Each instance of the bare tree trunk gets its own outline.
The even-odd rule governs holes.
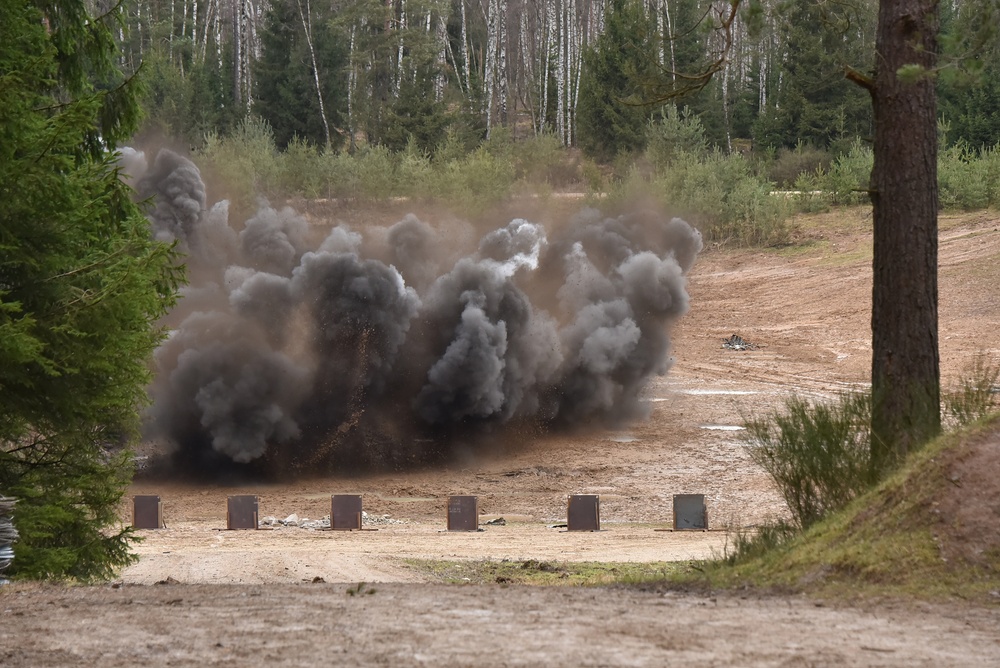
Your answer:
[[[435,35],[435,39],[438,45],[437,68],[437,72],[435,76],[435,100],[439,102],[443,99],[444,92],[446,84],[446,77],[447,57],[450,50],[450,45],[447,32],[446,20],[444,15],[439,15]],[[428,20],[430,20],[430,14],[428,14]]]
[[[243,75],[242,68],[243,64],[242,43],[243,41],[241,37],[243,32],[242,22],[243,18],[242,5],[245,0],[235,0],[233,3],[233,27],[232,31],[233,49],[234,58],[233,59],[233,90],[234,102],[237,107],[243,105]]]
[[[404,52],[403,38],[407,27],[406,6],[406,0],[400,0],[400,11],[397,23],[397,54],[394,92],[397,96],[400,89],[402,74],[402,67]]]
[[[497,56],[498,108],[498,120],[500,125],[506,126],[507,122],[509,86],[507,64],[508,45],[507,24],[507,0],[497,0],[496,4],[498,29],[497,34]]]
[[[671,80],[675,82],[677,73],[675,42],[676,38],[669,6],[671,0],[663,0],[663,7],[664,17],[666,21],[666,34],[663,36],[669,45],[670,57],[670,68]]]
[[[731,64],[727,58],[722,73],[722,98],[726,139],[726,147],[727,153],[732,153],[732,144],[729,97],[729,90],[730,72]]]
[[[352,25],[350,33],[349,56],[349,76],[347,90],[347,106],[348,130],[350,137],[350,149],[353,153],[354,145],[355,128],[354,109],[354,99],[357,77],[355,60],[356,26]]]
[[[467,20],[465,0],[460,0],[461,14],[461,54],[463,61],[465,84],[466,91],[471,94],[470,52],[468,46]]]
[[[309,50],[313,72],[313,77],[321,119],[323,124],[326,146],[328,148],[332,146],[329,124],[325,113],[325,109],[317,62],[312,35],[311,22],[311,9],[310,0],[306,0],[305,12],[303,12],[302,4],[301,0],[296,0],[299,13],[306,39],[307,46]]]
[[[497,51],[497,25],[498,5],[503,0],[489,0],[487,12],[487,32],[486,55],[484,71],[484,110],[486,115],[487,137],[491,135],[493,116],[493,104],[495,91]]]
[[[173,54],[173,45],[175,26],[175,0],[171,0],[170,5],[170,21],[168,41],[168,59],[172,64]]]
[[[556,73],[557,99],[557,130],[562,144],[567,146],[568,140],[566,122],[566,102],[568,70],[568,43],[566,26],[567,20],[565,6],[559,6],[558,33],[558,56]]]
[[[543,47],[541,51],[541,61],[539,69],[539,73],[542,79],[541,84],[541,98],[539,102],[539,131],[543,131],[547,123],[547,117],[550,73],[552,58],[556,45],[554,26],[556,22],[555,7],[555,0],[546,0],[546,9],[544,15],[544,31]]]
[[[937,0],[881,0],[877,30],[875,79],[871,88],[875,117],[874,163],[871,194],[874,218],[872,331],[873,459],[877,462],[902,456],[940,431],[940,384],[937,294],[937,218],[938,214],[936,96],[932,72],[936,62],[939,22]],[[897,72],[909,64],[924,68],[912,81],[901,81]]]

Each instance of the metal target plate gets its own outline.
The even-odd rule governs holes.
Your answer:
[[[362,530],[362,497],[358,495],[332,495],[331,500],[331,530]]]
[[[160,497],[156,495],[137,495],[133,497],[133,527],[137,529],[159,529],[163,527],[162,516],[162,505]]]
[[[474,496],[451,496],[449,499],[447,515],[447,531],[478,531],[479,514],[478,509],[478,498]]]
[[[258,529],[258,497],[254,495],[238,495],[236,496],[229,496],[227,500],[227,529],[231,530],[242,529]]]
[[[678,530],[708,530],[708,515],[704,494],[678,494],[673,496],[673,514],[674,520],[673,529]]]
[[[600,531],[599,495],[571,495],[568,502],[567,519],[567,531]]]

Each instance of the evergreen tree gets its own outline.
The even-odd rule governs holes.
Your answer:
[[[597,159],[609,160],[619,153],[641,150],[645,142],[646,126],[652,112],[650,107],[643,104],[642,88],[655,74],[656,51],[653,26],[641,3],[634,0],[612,0],[608,6],[604,33],[599,37],[593,47],[585,52],[577,113],[577,143],[584,152]]]
[[[782,82],[754,125],[754,141],[760,147],[791,148],[802,142],[824,149],[836,140],[870,136],[872,131],[872,115],[869,96],[844,78],[845,65],[862,70],[871,59],[869,47],[874,31],[873,18],[866,7],[832,6],[811,0],[790,0],[780,6],[779,41],[785,52],[781,64]]]
[[[315,85],[311,55],[295,0],[277,0],[271,4],[262,36],[262,53],[255,70],[257,84],[254,111],[272,126],[277,147],[284,148],[295,136],[317,145],[326,144],[326,138]],[[312,35],[319,69],[318,76],[323,94],[324,110],[331,129],[343,127],[346,113],[346,92],[347,42],[335,34],[326,15],[312,18]],[[341,135],[333,131],[331,140],[337,141]]]
[[[994,12],[1000,11],[997,7],[973,1],[954,6],[944,5],[942,12],[942,44],[952,67],[943,68],[938,79],[939,114],[949,128],[947,140],[951,143],[962,142],[975,149],[996,146],[1000,141],[1000,42],[997,38],[996,16],[989,13],[992,8]]]
[[[112,150],[135,130],[138,118],[137,90],[133,81],[121,81],[114,65],[117,53],[112,36],[119,9],[96,18],[83,0],[36,3],[31,0],[0,0],[0,381],[0,493],[19,498],[14,519],[21,538],[15,546],[14,574],[24,577],[103,577],[135,558],[130,554],[131,530],[120,528],[116,508],[130,477],[130,455],[122,447],[135,432],[149,372],[147,361],[159,338],[155,323],[172,301],[179,278],[170,249],[151,240],[148,225],[118,175]]]

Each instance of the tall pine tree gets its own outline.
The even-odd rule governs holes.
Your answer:
[[[179,278],[169,247],[153,242],[145,219],[116,173],[114,147],[134,131],[139,117],[135,84],[121,79],[114,66],[117,53],[112,36],[120,7],[98,17],[90,14],[83,0],[36,3],[31,0],[0,0],[0,419],[0,494],[18,497],[14,523],[20,533],[13,570],[17,576],[99,578],[130,562],[131,531],[120,527],[116,510],[131,475],[130,456],[122,447],[135,432],[149,372],[147,361],[159,338],[156,322],[173,300]]]
[[[605,31],[597,40],[593,47],[585,52],[577,113],[577,143],[584,152],[598,159],[609,160],[619,153],[628,153],[640,150],[645,146],[646,125],[651,114],[650,106],[643,104],[642,87],[654,76],[657,50],[654,27],[642,5],[635,0],[612,0],[607,9]]]

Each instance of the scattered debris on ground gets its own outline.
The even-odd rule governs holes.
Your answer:
[[[322,519],[311,520],[305,517],[300,518],[297,514],[293,513],[282,520],[272,516],[268,516],[261,519],[258,525],[262,528],[290,527],[314,530],[321,530],[330,529],[330,516],[326,515]],[[378,516],[370,515],[366,512],[362,512],[362,526],[379,526],[405,524],[406,520],[395,519],[387,514]]]
[[[723,348],[739,351],[754,350],[758,348],[758,345],[748,341],[736,334],[731,335],[733,336],[723,340]]]
[[[0,574],[10,565],[14,558],[13,545],[18,536],[17,530],[14,528],[12,519],[15,500],[11,498],[0,495]],[[0,577],[0,583],[6,582],[0,575]]]

